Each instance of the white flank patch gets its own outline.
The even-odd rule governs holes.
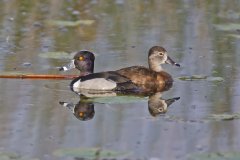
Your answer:
[[[102,90],[101,91],[99,90],[93,90],[79,89],[78,93],[79,92],[83,95],[90,98],[97,97],[113,97],[118,95],[113,91],[109,91],[105,90],[106,91]]]
[[[73,88],[85,89],[90,90],[111,90],[115,88],[116,88],[117,84],[113,81],[110,81],[103,78],[94,78],[96,79],[87,80],[83,82],[80,82],[80,80],[76,81],[73,85]]]

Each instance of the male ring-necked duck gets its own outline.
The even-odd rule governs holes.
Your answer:
[[[73,59],[70,63],[58,69],[61,71],[65,71],[69,70],[73,68],[77,68],[81,73],[81,76],[80,76],[72,81],[70,85],[72,90],[76,92],[78,92],[83,89],[90,90],[106,90],[127,91],[134,91],[138,90],[138,87],[130,80],[124,76],[121,75],[116,72],[112,71],[105,72],[93,73],[94,71],[94,63],[95,57],[93,53],[88,51],[80,51],[75,54],[75,55]]]
[[[89,51],[81,51],[77,52],[74,56],[74,57],[71,61],[71,62],[64,66],[59,68],[60,71],[66,71],[71,69],[74,68],[78,69],[81,73],[81,75],[85,75],[90,74],[94,72],[94,65],[95,57],[93,53]]]
[[[180,65],[175,62],[167,55],[167,51],[162,47],[158,46],[154,46],[149,50],[148,54],[148,58],[149,68],[141,66],[133,66],[113,71],[93,73],[94,65],[94,54],[88,51],[81,51],[76,54],[70,64],[66,66],[60,68],[60,70],[68,70],[72,68],[76,68],[86,76],[81,76],[75,79],[71,82],[71,86],[74,88],[92,89],[99,90],[121,90],[134,88],[135,89],[137,88],[138,90],[155,92],[167,90],[172,86],[173,79],[172,79],[171,75],[166,72],[162,70],[161,64],[171,64],[179,67]]]

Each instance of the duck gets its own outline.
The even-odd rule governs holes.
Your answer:
[[[81,91],[87,90],[102,91],[106,92],[111,91],[134,91],[138,90],[138,87],[129,79],[113,71],[94,73],[94,65],[95,57],[93,53],[89,51],[80,51],[75,54],[75,55],[71,62],[66,65],[59,68],[60,71],[67,71],[73,68],[75,68],[79,70],[81,74],[80,76],[76,78],[70,83],[70,87],[72,91],[78,93]]]
[[[148,54],[148,63],[149,67],[148,68],[143,66],[133,66],[120,69],[115,71],[119,74],[124,76],[129,79],[135,84],[146,91],[151,91],[156,92],[165,91],[172,87],[173,79],[171,75],[165,71],[163,69],[161,65],[164,64],[170,64],[175,66],[180,67],[180,64],[179,64],[174,61],[169,57],[167,52],[166,49],[160,46],[154,46],[149,49]]]
[[[94,116],[95,115],[94,104],[93,102],[88,102],[86,98],[85,97],[85,96],[80,95],[80,100],[77,104],[61,101],[58,103],[64,107],[68,108],[78,120],[84,121],[91,120]]]
[[[94,73],[94,63],[95,57],[93,53],[89,51],[80,51],[76,53],[72,61],[68,64],[66,66],[60,67],[59,71],[66,71],[76,67],[82,75],[72,81],[70,85],[72,89],[79,89],[102,90],[111,90],[118,91],[131,90],[141,92],[156,92],[165,91],[172,87],[173,79],[171,75],[165,71],[163,69],[161,65],[164,64],[170,64],[175,66],[180,67],[180,65],[171,59],[168,55],[166,49],[160,46],[154,46],[149,49],[148,54],[148,61],[149,67],[139,66],[134,66],[122,68],[114,71],[109,71]]]

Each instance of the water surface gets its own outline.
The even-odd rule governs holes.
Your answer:
[[[110,1],[76,1],[72,0],[64,1],[54,0],[34,1],[0,0],[0,72],[56,74],[60,74],[56,68],[67,63],[70,59],[48,58],[38,56],[42,53],[55,52],[71,52],[85,49],[93,51],[96,55],[95,71],[101,71],[112,70],[131,65],[142,65],[147,66],[147,52],[150,47],[156,45],[163,45],[175,61],[181,64],[181,68],[165,65],[163,66],[175,79],[175,83],[169,91],[162,93],[164,99],[176,97],[181,97],[169,107],[165,115],[154,117],[149,113],[147,99],[141,99],[130,103],[94,103],[95,116],[89,121],[80,121],[72,114],[70,110],[60,105],[59,101],[78,103],[79,97],[68,89],[69,80],[40,80],[0,79],[0,131],[0,151],[17,153],[22,156],[44,160],[61,159],[74,159],[67,157],[59,157],[53,154],[57,149],[72,148],[97,148],[122,152],[129,152],[127,158],[136,159],[148,159],[153,158],[174,160],[179,159],[185,160],[192,154],[211,153],[215,152],[226,153],[239,152],[240,148],[239,138],[240,132],[240,125],[237,116],[228,120],[211,118],[212,115],[233,114],[238,115],[240,111],[239,106],[240,53],[239,28],[232,28],[225,30],[216,27],[220,25],[238,24],[240,16],[238,1],[187,1],[126,1],[122,0]],[[88,25],[84,24],[73,27],[51,25],[47,22],[56,20],[72,21],[83,20],[94,20],[93,24]],[[205,80],[189,81],[180,81],[177,77],[187,76],[198,75],[213,77],[223,77],[223,82]],[[79,74],[76,70],[68,74]]]

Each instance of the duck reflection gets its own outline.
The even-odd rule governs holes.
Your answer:
[[[78,119],[82,121],[86,121],[92,119],[94,117],[95,113],[94,108],[94,104],[93,102],[85,101],[85,96],[81,96],[80,99],[80,101],[76,104],[65,102],[61,102],[61,101],[58,103],[72,111],[73,115]]]
[[[180,99],[180,97],[176,97],[168,99],[162,99],[161,96],[162,96],[160,92],[159,93],[155,93],[154,95],[149,96],[148,105],[148,109],[150,114],[155,117],[155,116],[159,116],[158,115],[166,113],[169,106],[176,101]]]
[[[97,100],[96,98],[104,98],[108,97],[112,101],[116,101],[119,103],[123,102],[125,97],[129,102],[129,98],[130,96],[133,100],[135,97],[135,101],[140,99],[145,100],[147,96],[148,98],[148,109],[151,116],[155,117],[159,115],[165,114],[167,111],[169,106],[176,101],[180,99],[180,97],[176,97],[168,99],[163,99],[162,97],[162,93],[160,92],[151,95],[145,96],[147,95],[118,95],[117,93],[113,93],[107,92],[106,93],[100,92],[85,92],[84,94],[80,94],[80,99],[78,103],[77,104],[65,102],[59,102],[61,105],[71,110],[74,116],[78,119],[82,121],[86,121],[91,119],[93,118],[95,114],[94,105],[96,103],[107,103],[106,99],[101,101]]]

